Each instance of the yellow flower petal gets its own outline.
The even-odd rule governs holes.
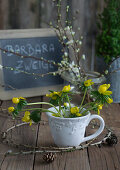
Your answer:
[[[46,94],[46,97],[48,97],[52,98],[53,94],[54,93],[49,93],[51,94]]]
[[[112,93],[112,91],[106,91],[102,94],[107,95],[111,95]]]
[[[57,117],[58,117],[60,116],[56,114],[52,114],[52,116]]]
[[[64,89],[63,87],[62,92],[69,92],[71,89],[70,85],[66,86],[64,86]]]
[[[105,93],[110,86],[110,84],[102,84],[104,85],[100,85],[98,89],[98,91],[100,94],[104,94],[105,95],[108,93],[105,94]]]
[[[22,119],[23,122],[27,122],[27,123],[32,121],[30,118],[30,112],[28,111],[26,111],[23,118]]]
[[[112,98],[108,98],[107,102],[110,104],[113,103],[113,99]]]
[[[76,113],[76,117],[77,116],[79,117],[83,115],[79,113]]]
[[[74,108],[73,106],[70,110],[71,113],[74,114],[79,113],[79,108],[75,106]]]
[[[53,95],[58,95],[60,93],[55,91],[54,90]]]
[[[64,106],[67,107],[69,105],[66,103],[64,103]]]
[[[25,98],[21,97],[19,97],[19,99],[26,100]]]
[[[22,121],[27,122],[31,121],[30,120],[30,117],[28,116],[24,116],[22,119]]]
[[[94,81],[93,83],[91,79],[84,81],[84,85],[87,87],[88,87],[94,84]]]
[[[57,98],[56,94],[55,96],[52,96],[53,101],[54,100],[58,99]]]
[[[98,104],[98,109],[102,109],[103,105],[101,103],[99,106]]]
[[[26,111],[25,114],[25,116],[30,116],[30,112],[28,111]]]
[[[57,93],[59,94],[57,95],[61,96],[62,95],[62,91],[61,91]]]
[[[16,98],[14,97],[13,96],[12,101],[14,104],[18,104],[20,100],[18,99],[20,98]]]
[[[13,107],[9,107],[8,110],[10,113],[14,111],[16,109]]]

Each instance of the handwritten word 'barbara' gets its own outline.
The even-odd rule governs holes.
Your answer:
[[[52,64],[45,63],[44,61],[37,61],[29,60],[29,62],[27,62],[27,63],[22,60],[18,60],[16,65],[15,68],[17,70],[14,70],[14,74],[22,73],[19,71],[19,70],[31,72],[32,71],[38,70],[42,71],[40,70],[44,71],[49,72],[47,71],[54,70],[54,68]]]
[[[52,43],[48,45],[44,43],[45,44],[36,44],[33,46],[32,44],[20,45],[15,44],[17,45],[6,45],[4,48],[9,51],[21,54],[22,55],[27,55],[29,56],[36,55],[44,54],[47,53],[45,54],[50,53],[54,53],[55,49],[54,43],[53,45]],[[7,53],[7,56],[11,56],[14,54],[10,53]]]

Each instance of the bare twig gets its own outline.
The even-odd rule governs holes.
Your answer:
[[[52,65],[58,66],[58,64],[53,61],[47,60],[42,57],[39,58],[34,56],[30,56],[22,55],[19,53],[18,53],[11,51],[5,50],[7,49],[0,48],[0,50],[4,52],[5,53],[9,53],[13,54],[22,58],[29,58],[40,61],[43,61],[49,64],[54,64]]]

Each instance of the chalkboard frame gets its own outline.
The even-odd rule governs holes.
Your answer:
[[[57,85],[48,86],[44,87],[37,87],[22,89],[18,89],[6,91],[4,85],[4,76],[3,71],[4,70],[0,69],[0,99],[3,100],[8,100],[12,98],[13,97],[18,97],[20,96],[27,97],[42,96],[46,94],[50,90],[60,90],[63,86],[63,84]],[[51,37],[56,36],[56,34],[54,30],[47,28],[49,29],[44,28],[46,29],[30,29],[12,30],[1,30],[0,33],[0,39],[7,39],[22,38],[26,38],[43,37]],[[1,50],[0,51],[0,63],[2,66],[2,61]],[[0,46],[1,48],[1,43]]]

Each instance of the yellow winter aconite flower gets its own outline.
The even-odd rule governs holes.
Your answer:
[[[53,93],[49,93],[51,94],[46,94],[46,97],[50,97],[50,99],[53,95]]]
[[[26,99],[22,97],[21,97],[18,98],[24,100]]]
[[[99,105],[98,106],[98,116],[100,114],[100,110],[102,110],[103,105],[101,104]]]
[[[74,114],[79,113],[79,108],[75,106],[74,108],[73,106],[70,110],[71,113]]]
[[[15,109],[14,107],[9,107],[8,110],[11,114]]]
[[[77,116],[79,117],[83,115],[79,113],[76,113],[76,117]]]
[[[53,94],[54,95],[59,95],[59,92],[54,91]]]
[[[110,86],[110,84],[102,84],[104,85],[100,85],[98,89],[98,91],[100,94],[107,95],[111,95],[112,93],[112,91],[107,91]]]
[[[54,100],[56,100],[58,96],[61,96],[62,92],[61,91],[59,92],[54,91],[53,93],[47,94],[46,93],[46,97],[49,97],[53,99]]]
[[[56,95],[61,96],[62,95],[62,91],[56,93],[58,94]]]
[[[62,90],[62,92],[69,92],[71,89],[70,85],[66,86],[64,86]]]
[[[64,106],[67,107],[68,105],[68,103],[64,103]]]
[[[23,122],[31,123],[29,124],[31,127],[32,123],[32,120],[30,118],[30,112],[28,111],[26,111],[23,118],[22,119]]]
[[[54,94],[52,97],[53,100],[56,100],[57,98],[56,94],[55,96]]]
[[[94,81],[93,83],[91,79],[84,81],[84,85],[87,87],[88,87],[94,84]]]
[[[12,101],[14,104],[18,104],[20,100],[19,99],[19,98],[14,97],[13,96]]]
[[[104,104],[99,104],[98,107],[98,109],[102,109],[103,105]]]
[[[56,114],[52,114],[52,116],[57,117],[58,117],[60,116]]]
[[[114,101],[113,100],[112,98],[108,98],[107,102],[110,104]]]

